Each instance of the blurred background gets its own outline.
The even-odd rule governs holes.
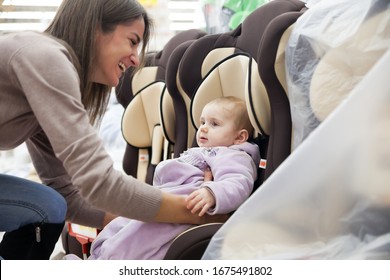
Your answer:
[[[138,0],[149,12],[155,22],[155,32],[150,47],[151,50],[160,49],[170,37],[178,31],[193,28],[205,28],[205,21],[201,9],[199,0],[187,0],[183,1],[173,0]],[[26,30],[44,30],[53,17],[62,0],[0,0],[0,34],[13,31]]]
[[[149,51],[160,50],[172,36],[181,31],[191,29],[201,29],[205,30],[209,33],[216,33],[225,32],[236,27],[248,14],[269,0],[138,0],[147,10],[155,22],[155,28],[152,41],[149,47]],[[16,31],[25,30],[33,30],[42,31],[49,24],[62,0],[0,0],[0,34]]]

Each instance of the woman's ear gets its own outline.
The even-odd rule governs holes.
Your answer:
[[[234,144],[241,144],[247,141],[249,137],[249,134],[247,130],[245,129],[241,129],[243,130],[240,130],[234,142]]]

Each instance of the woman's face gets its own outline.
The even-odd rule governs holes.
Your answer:
[[[104,33],[100,30],[97,31],[96,42],[96,61],[94,61],[94,67],[91,81],[98,83],[114,87],[118,85],[121,76],[127,68],[137,66],[140,64],[138,49],[144,34],[145,26],[143,18],[140,18],[128,24],[121,24],[117,25],[113,32]]]

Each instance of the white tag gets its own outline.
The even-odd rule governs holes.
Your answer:
[[[265,159],[261,159],[259,165],[260,168],[265,169],[266,169],[267,160]]]

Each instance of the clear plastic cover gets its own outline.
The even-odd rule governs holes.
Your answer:
[[[390,53],[388,40],[387,49],[357,82],[339,105],[326,115],[326,117],[247,201],[241,206],[212,239],[203,257],[205,259],[390,259],[390,101],[390,81],[389,77]],[[356,31],[369,14],[373,15],[382,11],[374,10],[374,6],[383,1],[327,0],[323,8],[321,25],[329,30],[334,29],[333,43],[342,42],[342,37]],[[318,30],[318,23],[311,25],[308,19],[321,12],[320,10],[312,11],[322,3],[313,6],[304,19],[297,26],[296,32],[306,26]],[[386,30],[386,39],[390,35],[387,19],[379,25]],[[318,44],[329,49],[337,46],[325,43],[325,35]],[[332,26],[341,24],[336,17],[348,15],[342,23],[343,29]],[[317,39],[306,39],[301,47],[313,42]],[[330,2],[334,4],[334,11],[329,12]],[[354,53],[346,51],[345,57]],[[310,58],[310,53],[306,53],[306,57]],[[373,43],[370,48],[377,48]],[[328,95],[335,94],[329,90]]]
[[[288,90],[290,100],[294,134],[293,141],[293,148],[297,147],[326,117],[333,109],[339,105],[385,52],[390,46],[390,14],[389,10],[390,4],[389,0],[367,0],[363,1],[347,0],[311,0],[305,4],[311,8],[300,17],[295,25],[286,49],[286,63]]]

